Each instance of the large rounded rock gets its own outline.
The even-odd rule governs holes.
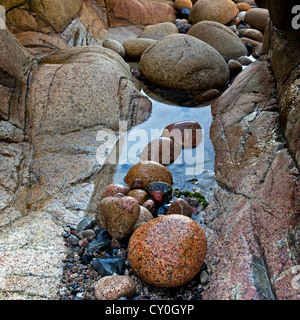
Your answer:
[[[197,23],[189,30],[187,34],[195,37],[205,42],[215,48],[224,58],[227,61],[231,59],[236,59],[241,56],[247,55],[247,50],[244,44],[234,32],[220,23],[211,21],[204,21]]]
[[[214,48],[202,41],[191,36],[183,34],[177,34],[164,37],[146,50],[141,57],[140,62],[140,66],[143,73],[150,81],[158,85],[175,89],[195,91],[200,91],[223,86],[229,79],[229,69],[224,59]]]
[[[239,12],[239,10],[234,2],[230,0],[198,0],[193,6],[191,12],[189,16],[189,20],[192,24],[196,24],[198,22],[207,20],[211,21],[215,21],[220,23],[225,24],[231,21]]]
[[[131,236],[128,247],[128,260],[135,273],[145,282],[154,286],[170,288],[180,286],[190,281],[199,272],[205,258],[207,249],[207,245],[205,233],[195,221],[188,217],[176,214],[173,214],[157,218],[145,223],[136,230]]]
[[[98,217],[98,221],[101,221],[108,232],[112,237],[118,239],[116,240],[121,240],[128,237],[133,231],[136,222],[140,214],[140,206],[137,200],[131,197],[125,197],[127,196],[119,198],[115,197],[107,197],[101,200],[100,205],[100,210]]]
[[[173,184],[172,174],[165,166],[159,163],[152,161],[142,161],[131,167],[127,173],[124,179],[125,183],[131,185],[136,179],[140,179],[146,187],[150,183],[156,181],[160,181],[165,182],[171,185]]]

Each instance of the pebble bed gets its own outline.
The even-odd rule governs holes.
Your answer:
[[[110,237],[106,229],[101,229],[94,218],[86,218],[80,222],[78,226],[66,226],[63,234],[66,244],[69,248],[69,252],[64,262],[63,274],[59,294],[59,300],[96,300],[94,292],[94,284],[102,277],[115,274],[129,276],[134,280],[136,287],[136,295],[132,300],[201,300],[201,295],[205,286],[208,282],[209,274],[207,266],[204,262],[199,273],[188,283],[180,287],[168,289],[166,288],[157,288],[147,284],[140,280],[135,274],[127,260],[127,252],[128,240],[119,241]],[[196,198],[192,198],[181,196],[187,202],[197,208],[200,212],[196,215],[201,215],[202,204]],[[80,231],[80,224],[86,229],[84,236],[90,235],[89,242],[84,242],[87,240],[80,240],[83,231]],[[163,204],[159,211],[162,212],[167,205]],[[98,264],[94,261],[100,261],[105,262]],[[123,297],[119,299],[125,300],[127,298]]]

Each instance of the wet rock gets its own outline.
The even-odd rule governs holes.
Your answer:
[[[110,235],[118,240],[121,240],[128,237],[132,232],[137,219],[140,213],[140,206],[137,200],[131,197],[125,197],[119,198],[111,197],[107,197],[101,200],[100,205],[98,218],[103,224],[107,230]]]
[[[108,239],[104,239],[98,240],[98,239],[89,243],[86,248],[86,253],[89,254],[96,252],[99,252],[105,248],[109,245],[111,241]]]
[[[206,102],[212,100],[216,98],[221,94],[219,90],[217,89],[210,89],[203,92],[199,93],[194,96],[194,98],[196,101],[201,103]]]
[[[183,8],[181,8],[177,10],[177,17],[181,19],[188,19],[191,11],[191,9]]]
[[[140,214],[138,218],[134,227],[134,231],[135,230],[140,226],[146,222],[147,222],[153,219],[154,218],[150,211],[146,208],[146,207],[142,206],[140,208]]]
[[[139,38],[146,38],[156,40],[158,40],[166,36],[173,34],[177,34],[178,30],[174,24],[170,22],[166,22],[162,23],[158,23],[160,24],[146,26],[143,31],[138,37]]]
[[[172,174],[171,173],[168,168],[157,162],[151,161],[142,161],[135,165],[130,168],[125,177],[124,180],[129,186],[134,180],[139,179],[143,182],[144,185],[148,185],[150,183],[154,181],[160,181],[165,182],[171,185],[173,184]]]
[[[91,264],[96,271],[102,276],[110,276],[114,274],[123,275],[125,270],[125,260],[119,257],[111,258],[105,258],[95,257],[91,262]]]
[[[243,43],[237,35],[231,30],[227,27],[220,23],[212,21],[203,21],[196,24],[189,30],[187,34],[195,37],[205,42],[210,45],[218,51],[224,58],[227,61],[231,59],[235,59],[239,57],[247,54],[247,50]]]
[[[128,247],[128,260],[135,273],[144,281],[154,286],[170,288],[179,286],[188,282],[199,272],[205,257],[207,248],[206,237],[200,226],[193,219],[180,215],[167,215],[152,220],[139,227],[133,234],[130,239]]]
[[[141,189],[134,189],[130,191],[127,195],[128,196],[135,198],[138,202],[140,204],[144,203],[148,198],[148,195],[146,191]]]
[[[191,120],[189,121],[182,121],[170,124],[164,128],[162,133],[162,137],[168,137],[172,139],[182,148],[189,149],[189,148],[193,148],[199,145],[202,140],[202,129],[199,123],[195,121]]]
[[[80,239],[86,238],[90,241],[96,237],[96,234],[94,230],[92,229],[85,229],[87,230],[83,230],[79,232],[77,232],[76,236]]]
[[[117,41],[112,39],[106,39],[108,40],[104,40],[102,44],[103,47],[110,49],[114,51],[118,54],[123,58],[125,58],[125,49],[123,45]]]
[[[126,297],[126,298],[130,299],[134,297],[136,293],[136,287],[134,281],[130,277],[126,276],[106,276],[97,281],[94,286],[95,288],[95,296],[97,300],[116,300],[122,297]]]
[[[213,48],[197,38],[183,34],[176,34],[165,37],[158,41],[144,52],[140,60],[140,66],[143,73],[146,78],[155,84],[170,88],[195,91],[200,90],[206,90],[212,88],[217,88],[224,85],[229,80],[229,70],[227,65],[221,55]]]
[[[192,9],[192,5],[193,5],[191,1],[192,0],[175,0],[174,2],[174,6],[176,10],[181,9],[190,9],[190,10]]]
[[[76,228],[76,232],[79,233],[83,231],[83,230],[92,229],[96,224],[96,219],[94,218],[89,217],[85,218],[79,222]]]
[[[193,209],[187,202],[180,198],[176,199],[171,203],[171,204],[168,210],[167,214],[180,214],[186,216],[191,217],[193,212]]]
[[[154,202],[158,204],[159,205],[163,203],[163,196],[162,192],[158,191],[152,191],[150,194]]]
[[[161,192],[164,198],[170,200],[172,197],[172,187],[167,183],[159,181],[157,181],[149,183],[145,189],[149,194],[150,194],[155,191],[157,191]]]
[[[135,39],[130,39],[126,40],[123,44],[124,49],[125,47],[126,56],[127,56],[134,59],[140,59],[141,56],[145,50],[156,42],[156,40],[148,38],[133,38]]]
[[[229,22],[237,15],[239,11],[236,5],[233,1],[227,0],[213,0],[215,1],[207,0],[198,1],[194,4],[189,17],[190,22],[194,25],[198,22],[207,20],[211,21],[215,21],[220,23],[225,24]]]
[[[230,71],[231,75],[235,75],[242,71],[243,67],[237,60],[230,60],[229,59],[228,64]]]
[[[258,8],[254,8],[246,12],[245,17],[245,22],[251,26],[251,27],[260,31],[263,33],[264,33],[267,23],[268,23],[269,13],[268,9]]]
[[[102,196],[102,199],[106,197],[112,197],[119,193],[121,193],[125,195],[130,191],[130,188],[127,186],[126,186],[119,184],[111,184],[107,186]]]
[[[139,157],[142,161],[153,161],[166,165],[168,165],[172,163],[178,158],[182,151],[182,148],[174,140],[167,137],[160,137],[152,141],[144,148]]]

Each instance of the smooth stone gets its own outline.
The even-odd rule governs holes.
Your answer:
[[[260,31],[263,33],[264,33],[266,26],[268,22],[269,15],[269,11],[268,9],[260,8],[253,8],[246,12],[245,17],[245,22],[251,26],[251,27]]]
[[[111,197],[107,197],[101,200],[99,209],[98,220],[102,222],[105,227],[110,235],[118,240],[126,239],[132,232],[137,219],[140,213],[140,206],[137,200],[131,197],[125,197],[119,198]]]
[[[164,128],[162,133],[162,137],[167,137],[172,139],[182,148],[188,149],[193,148],[199,145],[202,140],[202,129],[199,123],[190,119],[189,121],[180,121],[169,125]]]
[[[212,88],[222,87],[229,79],[229,69],[224,59],[214,48],[202,41],[194,37],[184,34],[174,34],[165,37],[157,42],[146,50],[141,57],[140,62],[140,67],[145,77],[150,81],[157,85],[173,89],[189,91],[206,90]]]
[[[237,3],[237,7],[241,13],[241,11],[247,11],[251,9],[251,5],[247,4],[249,3],[240,2],[242,3]]]
[[[205,258],[207,249],[207,243],[205,234],[201,227],[195,221],[188,217],[176,214],[161,216],[145,223],[135,230],[129,241],[127,258],[133,270],[141,280],[156,287],[172,288],[180,286],[190,281],[200,270]]]
[[[241,63],[243,66],[247,66],[251,64],[253,61],[249,58],[246,56],[242,56],[238,58],[237,61]]]
[[[193,5],[191,1],[192,0],[175,0],[174,3],[174,8],[177,10],[186,8],[184,9],[190,9],[190,10],[192,9],[192,5]]]
[[[232,20],[237,15],[239,11],[236,5],[233,1],[229,0],[213,0],[215,1],[207,0],[198,0],[193,6],[189,18],[189,20],[193,25],[201,21],[215,21],[224,24],[226,24]]]
[[[241,36],[246,37],[252,39],[256,41],[262,42],[264,37],[263,33],[261,31],[254,29],[241,29],[240,28],[239,33]]]
[[[145,202],[148,198],[148,194],[145,190],[139,189],[134,189],[132,190],[126,195],[132,197],[136,199],[140,205]]]
[[[104,276],[109,276],[114,274],[123,275],[125,270],[125,260],[119,257],[111,258],[105,258],[95,257],[91,262],[92,267],[101,275]]]
[[[130,191],[130,188],[127,186],[126,186],[119,184],[111,184],[107,186],[102,196],[102,199],[108,197],[112,197],[119,193],[121,193],[125,195]]]
[[[146,26],[143,31],[138,37],[139,38],[146,38],[151,39],[158,40],[166,36],[173,34],[177,34],[178,30],[174,24],[170,22],[165,22],[157,24]]]
[[[145,186],[142,180],[141,179],[137,179],[135,180],[131,183],[130,187],[131,191],[133,189],[144,189],[145,187]]]
[[[231,59],[235,59],[239,57],[247,54],[247,50],[244,45],[240,38],[231,30],[227,27],[220,23],[212,21],[203,21],[196,24],[189,30],[187,34],[201,40],[205,42],[217,50],[223,57],[227,61]]]
[[[125,297],[129,299],[133,298],[136,294],[136,287],[134,282],[129,276],[114,275],[110,276],[106,276],[97,281],[94,285],[95,291],[95,296],[97,300],[117,300],[122,297]]]
[[[125,47],[126,56],[127,56],[134,59],[140,59],[141,56],[147,48],[156,43],[156,40],[148,38],[133,38],[135,39],[130,39],[126,40],[123,44],[124,49]]]
[[[79,244],[79,240],[76,236],[72,235],[70,235],[67,239],[67,241],[70,245],[75,246],[77,246]]]
[[[209,101],[214,99],[220,96],[220,91],[216,89],[210,89],[203,92],[199,93],[194,96],[194,98],[196,101],[201,103]]]
[[[146,201],[141,205],[144,207],[148,210],[149,210],[151,214],[154,214],[155,212],[155,202],[151,199],[150,199]]]
[[[112,50],[119,54],[122,58],[125,58],[125,49],[123,45],[119,42],[115,40],[111,39],[107,39],[102,42],[102,46],[104,47]]]
[[[154,218],[150,211],[145,207],[144,206],[140,206],[140,214],[138,218],[134,227],[134,231],[135,230],[140,226],[146,222],[147,222],[153,219]]]
[[[162,192],[158,191],[152,191],[150,194],[154,202],[158,204],[159,205],[163,203],[164,198]]]
[[[179,23],[181,22],[175,24],[175,25],[177,28],[180,34],[181,33],[186,34],[192,26],[192,25],[188,23],[183,22]]]
[[[239,62],[235,60],[229,60],[228,63],[229,68],[232,75],[235,75],[242,71],[243,67],[240,62]]]
[[[176,199],[171,203],[169,208],[167,214],[180,214],[186,216],[191,217],[193,212],[193,208],[184,200],[180,198]]]
[[[147,161],[145,160],[153,161],[166,165],[168,165],[172,163],[178,158],[182,151],[182,149],[174,140],[167,137],[160,137],[158,138],[153,140],[144,148],[139,157],[142,161]]]
[[[92,229],[85,229],[87,230],[83,230],[79,232],[77,232],[76,236],[80,239],[86,238],[90,241],[96,237],[96,234],[94,230]]]

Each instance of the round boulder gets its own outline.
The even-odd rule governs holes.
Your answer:
[[[218,23],[226,24],[236,17],[239,12],[239,10],[234,2],[230,0],[198,0],[193,6],[191,12],[189,16],[189,20],[192,24],[196,24],[198,22],[206,20],[220,22]]]
[[[145,77],[155,84],[161,86],[175,89],[195,91],[200,90],[200,91],[223,86],[229,79],[229,70],[225,60],[214,48],[202,41],[194,37],[183,34],[176,34],[167,36],[160,40],[146,50],[141,57],[140,62],[141,69]]]
[[[202,21],[197,23],[189,30],[187,34],[201,40],[205,42],[216,49],[223,57],[227,61],[231,59],[236,59],[241,56],[247,55],[247,50],[245,46],[238,36],[231,30],[227,27],[220,23],[211,21]]]
[[[139,278],[152,286],[169,288],[181,286],[193,279],[195,275],[199,272],[205,258],[207,249],[207,243],[205,234],[201,227],[193,220],[189,217],[177,214],[162,216],[147,222],[134,231],[129,241],[127,258],[132,268]]]
[[[126,40],[123,44],[124,49],[125,47],[126,56],[135,59],[140,59],[141,56],[145,50],[156,42],[156,40],[148,38],[133,38],[135,39],[130,39]]]
[[[150,183],[156,181],[160,181],[165,182],[172,185],[173,183],[172,175],[168,168],[161,164],[157,162],[151,161],[143,161],[136,164],[130,168],[125,177],[124,180],[130,186],[136,179],[140,179],[146,187]]]
[[[153,25],[146,26],[143,31],[138,37],[139,38],[145,38],[157,40],[169,35],[178,33],[178,29],[177,28],[173,23],[169,22],[162,22],[164,23],[160,23]]]
[[[245,22],[251,26],[251,27],[260,31],[263,33],[264,33],[266,27],[268,22],[269,15],[269,11],[268,9],[260,8],[254,8],[246,12],[245,17]]]

